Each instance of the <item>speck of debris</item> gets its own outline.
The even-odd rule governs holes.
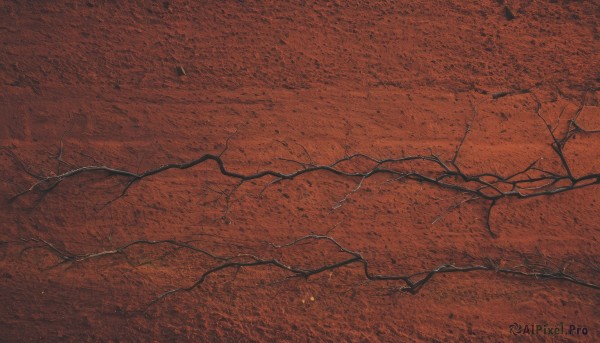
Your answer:
[[[514,14],[511,9],[507,6],[505,6],[504,9],[504,13],[505,17],[509,20],[514,20],[516,18]]]
[[[510,94],[510,92],[496,92],[498,93],[493,93],[492,96],[493,99],[497,99],[501,98]]]
[[[182,66],[178,66],[176,67],[176,71],[178,75],[179,76],[183,76],[187,75],[185,70]]]

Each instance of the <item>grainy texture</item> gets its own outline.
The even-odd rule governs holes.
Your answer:
[[[539,168],[564,173],[563,164],[551,147],[552,139],[536,108],[560,138],[583,103],[577,124],[590,131],[600,129],[599,88],[600,7],[595,1],[510,1],[511,21],[499,1],[332,1],[183,1],[137,2],[4,1],[0,7],[0,212],[1,340],[6,341],[400,341],[507,341],[511,323],[572,323],[589,327],[588,341],[600,341],[599,291],[559,280],[539,280],[484,271],[438,274],[415,295],[396,291],[404,282],[366,282],[359,264],[308,277],[285,280],[285,273],[266,267],[231,269],[210,275],[199,288],[167,297],[141,314],[131,314],[171,288],[191,286],[214,262],[190,251],[159,245],[130,247],[126,252],[63,265],[52,250],[26,248],[21,238],[38,238],[77,255],[110,250],[136,240],[187,240],[218,254],[269,254],[304,269],[341,260],[339,251],[321,241],[274,251],[263,249],[263,240],[281,245],[312,233],[325,234],[368,260],[373,273],[403,275],[433,269],[450,262],[458,265],[483,264],[509,268],[524,262],[562,269],[598,284],[600,259],[600,192],[596,185],[543,198],[499,200],[488,218],[497,238],[492,238],[486,229],[489,202],[467,201],[470,196],[419,182],[391,182],[383,175],[362,180],[318,172],[265,187],[266,180],[246,183],[227,196],[238,183],[220,174],[217,164],[206,163],[186,170],[172,170],[142,180],[115,202],[127,181],[97,172],[74,177],[44,195],[8,200],[34,183],[36,175],[53,176],[81,166],[100,165],[141,173],[167,163],[183,163],[228,147],[221,157],[231,171],[248,175],[264,169],[291,173],[300,166],[288,160],[329,164],[350,153],[362,153],[381,159],[420,154],[451,160],[472,121],[456,162],[464,173],[513,174],[541,157]],[[578,133],[565,146],[564,155],[574,177],[600,172],[600,135]],[[369,167],[357,162],[357,171]]]

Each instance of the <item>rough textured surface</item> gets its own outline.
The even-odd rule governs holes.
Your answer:
[[[4,1],[0,9],[0,222],[2,242],[37,236],[76,253],[103,251],[136,239],[199,239],[202,246],[225,253],[234,248],[221,242],[285,242],[310,233],[331,233],[338,241],[368,258],[378,273],[416,272],[450,262],[459,263],[488,258],[516,264],[524,254],[599,263],[600,198],[598,186],[544,198],[498,202],[490,220],[499,238],[491,238],[485,228],[486,203],[468,202],[431,224],[461,198],[459,194],[416,183],[385,183],[385,178],[372,178],[339,209],[330,210],[358,181],[320,173],[271,186],[257,199],[264,182],[243,185],[233,196],[227,220],[221,219],[226,202],[214,190],[231,188],[234,183],[220,175],[215,164],[162,174],[133,186],[127,196],[103,208],[122,188],[122,180],[100,176],[69,179],[39,201],[29,196],[10,203],[8,198],[33,182],[8,151],[15,153],[32,172],[47,175],[58,172],[56,157],[62,148],[62,159],[75,166],[102,164],[138,171],[223,150],[226,139],[232,137],[223,159],[231,170],[249,172],[265,169],[290,171],[299,167],[280,158],[332,162],[350,151],[385,157],[432,152],[450,159],[462,137],[474,103],[479,112],[458,162],[465,171],[511,173],[544,156],[543,167],[560,170],[546,127],[536,115],[532,94],[516,94],[494,99],[492,94],[530,89],[543,101],[542,115],[562,129],[586,96],[580,122],[590,128],[600,129],[599,86],[600,7],[593,1],[510,1],[515,20],[506,20],[503,1],[259,1]],[[267,268],[226,271],[210,277],[200,288],[165,299],[143,314],[126,315],[170,288],[190,285],[210,264],[197,255],[182,251],[160,258],[164,247],[135,248],[125,257],[114,256],[50,268],[58,259],[43,249],[24,249],[19,243],[3,243],[1,249],[0,329],[3,341],[329,341],[502,341],[508,338],[510,323],[573,324],[589,327],[588,341],[600,341],[599,291],[557,281],[539,281],[484,272],[439,275],[415,295],[392,291],[394,283],[364,283],[357,265],[303,280],[277,282],[283,275]],[[580,135],[564,151],[577,175],[600,171],[600,135]],[[332,248],[316,246],[308,251],[292,251],[283,256],[306,266],[335,258]],[[580,276],[598,282],[598,269],[583,268]]]

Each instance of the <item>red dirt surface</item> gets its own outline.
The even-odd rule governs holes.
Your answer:
[[[161,256],[169,249],[158,246],[133,247],[126,255],[115,255],[55,266],[59,259],[44,248],[26,249],[19,239],[36,237],[78,254],[105,251],[137,239],[196,239],[198,245],[222,255],[236,249],[230,243],[260,247],[260,240],[281,244],[311,233],[326,233],[368,259],[375,274],[406,274],[435,268],[446,263],[466,264],[491,258],[503,265],[518,264],[523,254],[561,260],[600,262],[600,194],[597,186],[547,197],[500,201],[490,216],[495,239],[486,231],[486,203],[473,201],[446,213],[461,198],[459,193],[413,182],[387,183],[384,177],[371,178],[337,210],[331,208],[356,186],[356,180],[319,172],[272,185],[257,197],[267,180],[244,184],[232,197],[226,220],[222,218],[227,203],[216,190],[231,189],[236,181],[223,177],[214,163],[157,175],[134,185],[125,197],[103,206],[122,191],[124,179],[88,174],[69,179],[41,198],[32,193],[11,202],[7,199],[36,181],[21,168],[18,158],[31,172],[47,176],[72,168],[64,164],[57,170],[57,154],[73,166],[106,165],[136,172],[221,151],[232,137],[223,158],[228,169],[246,174],[266,169],[292,171],[299,167],[280,158],[330,163],[350,152],[360,152],[380,158],[433,153],[450,160],[462,137],[474,104],[478,113],[458,161],[465,172],[514,173],[540,157],[545,168],[560,171],[560,163],[550,147],[551,137],[536,112],[532,94],[514,94],[493,100],[493,93],[529,89],[541,100],[543,117],[563,128],[586,96],[579,123],[589,128],[600,128],[599,88],[600,66],[600,7],[596,1],[510,1],[515,20],[506,19],[503,1],[260,1],[3,1],[0,7],[0,155],[1,291],[0,329],[2,341],[277,341],[498,342],[512,339],[508,326],[513,323],[586,326],[588,336],[526,336],[525,340],[600,341],[600,291],[559,280],[538,280],[483,271],[437,275],[415,295],[393,290],[402,283],[366,282],[359,264],[302,279],[282,280],[283,274],[267,267],[226,270],[209,276],[199,288],[163,299],[142,313],[132,313],[169,289],[189,286],[214,263],[195,253],[179,251]],[[576,176],[600,171],[600,135],[579,135],[564,150]],[[281,253],[288,262],[310,267],[340,256],[332,246],[318,244],[306,249],[298,246]],[[579,268],[577,276],[598,283],[598,268]],[[187,75],[179,77],[176,67],[183,67]]]

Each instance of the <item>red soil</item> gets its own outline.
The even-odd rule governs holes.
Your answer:
[[[191,285],[213,262],[184,250],[160,258],[166,247],[133,247],[128,253],[52,267],[58,258],[45,249],[25,249],[19,238],[38,237],[77,254],[109,250],[136,239],[199,239],[198,245],[223,255],[236,249],[223,241],[258,247],[263,240],[281,244],[308,234],[329,232],[332,237],[369,260],[374,273],[403,274],[432,269],[445,263],[468,264],[492,258],[507,266],[522,263],[522,254],[600,263],[600,194],[595,186],[548,197],[500,201],[490,215],[497,239],[486,232],[486,202],[468,202],[431,224],[462,198],[455,192],[413,182],[384,184],[385,177],[371,178],[339,210],[330,210],[358,181],[321,172],[269,186],[260,198],[255,197],[267,180],[245,184],[232,197],[227,221],[220,219],[227,203],[213,190],[231,188],[236,182],[221,176],[215,163],[161,174],[135,184],[124,198],[102,207],[123,188],[123,179],[89,174],[67,180],[40,200],[32,193],[10,203],[7,199],[33,183],[9,150],[36,174],[58,173],[56,156],[62,144],[62,159],[76,166],[101,164],[138,171],[221,151],[227,138],[234,134],[223,158],[228,169],[246,173],[267,169],[293,171],[299,166],[277,158],[308,160],[326,164],[344,156],[345,151],[360,152],[380,158],[432,152],[450,160],[476,105],[478,114],[458,160],[464,171],[511,174],[543,156],[542,166],[561,171],[546,128],[536,113],[532,94],[518,94],[492,99],[495,92],[531,89],[543,104],[541,114],[563,129],[587,94],[579,122],[589,128],[600,128],[599,87],[600,6],[594,1],[510,1],[515,20],[506,19],[501,1],[468,2],[458,1],[340,1],[324,2],[184,1],[132,2],[106,1],[3,1],[0,11],[0,162],[0,218],[2,243],[0,332],[4,341],[464,341],[502,341],[510,339],[510,323],[576,324],[589,328],[587,337],[559,337],[563,340],[600,341],[599,291],[559,280],[538,280],[483,271],[437,275],[415,295],[392,290],[400,283],[366,282],[358,264],[304,279],[281,280],[284,274],[268,267],[221,271],[192,291],[167,297],[141,314],[130,314],[171,288]],[[600,135],[580,135],[564,151],[576,176],[600,171]],[[340,258],[336,249],[322,243],[309,248],[295,247],[282,253],[282,260],[309,267]],[[598,283],[598,269],[578,268],[578,277]],[[187,75],[178,77],[176,66],[183,66]]]

